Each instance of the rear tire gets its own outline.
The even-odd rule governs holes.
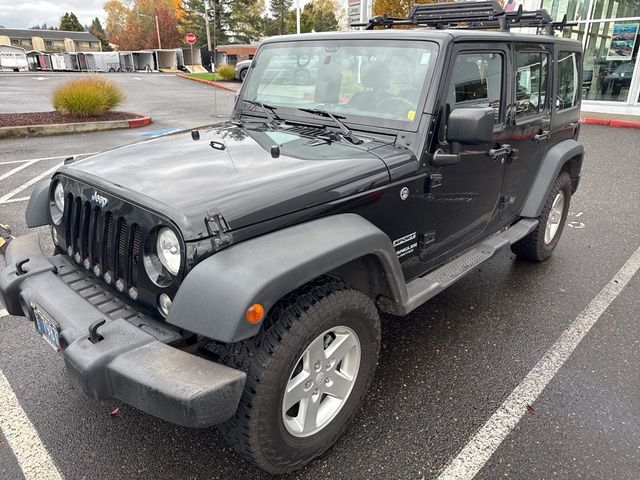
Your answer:
[[[246,69],[241,70],[239,74],[240,80],[242,82],[244,82],[246,76],[248,72],[248,68],[244,68]]]
[[[572,190],[572,182],[568,173],[562,172],[557,178],[554,183],[541,214],[538,218],[539,223],[535,230],[522,239],[511,246],[511,250],[519,258],[531,261],[542,262],[550,257],[560,238],[565,224],[569,209]]]
[[[247,382],[235,417],[220,426],[220,430],[230,445],[252,463],[269,472],[279,474],[293,471],[312,461],[334,444],[358,410],[362,399],[370,384],[377,364],[380,342],[380,323],[377,310],[372,300],[361,292],[349,288],[338,280],[324,278],[313,282],[284,298],[269,314],[259,335],[251,339],[223,347],[220,363],[247,371]],[[297,429],[297,420],[312,410],[312,393],[317,401],[311,430]],[[331,393],[334,383],[338,386],[345,377],[350,381],[349,386],[340,397]],[[304,399],[292,405],[290,397],[298,389],[293,386],[297,384]],[[344,377],[342,373],[349,362],[354,375]],[[341,351],[348,351],[343,360],[337,360]],[[337,402],[342,402],[336,411],[331,410]],[[329,412],[322,421],[322,412]],[[357,345],[358,360],[354,362]],[[314,356],[318,352],[318,361]]]

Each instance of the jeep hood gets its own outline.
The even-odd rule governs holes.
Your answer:
[[[171,135],[122,147],[92,156],[63,167],[62,173],[96,187],[98,193],[112,194],[168,217],[181,229],[186,241],[208,236],[205,219],[209,213],[221,213],[232,230],[341,198],[390,182],[389,170],[383,158],[414,157],[411,152],[372,141],[357,146],[345,141],[325,142],[301,136],[292,131],[224,125],[202,132],[199,140],[193,140],[189,132]],[[272,146],[280,151],[272,154]]]

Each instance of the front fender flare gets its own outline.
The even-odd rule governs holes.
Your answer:
[[[582,144],[572,139],[567,139],[553,146],[546,154],[537,173],[536,177],[524,203],[520,216],[525,217],[536,218],[541,215],[544,205],[555,180],[558,176],[562,168],[567,161],[573,158],[580,158],[580,163],[584,155],[584,148]]]
[[[245,313],[248,307],[255,303],[261,303],[267,312],[285,295],[314,279],[347,263],[367,255],[374,255],[380,260],[394,301],[404,304],[407,299],[406,284],[394,248],[388,236],[368,221],[355,214],[340,214],[300,224],[254,238],[224,249],[199,263],[188,273],[175,297],[167,319],[168,323],[215,340],[227,343],[236,342],[256,335],[260,329],[260,324],[251,324],[245,320]]]
[[[29,199],[25,214],[26,225],[30,228],[38,227],[49,224],[49,190],[51,182],[47,181],[36,185]]]

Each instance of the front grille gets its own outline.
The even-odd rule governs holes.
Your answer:
[[[114,194],[65,175],[57,175],[56,180],[62,183],[65,193],[65,209],[62,222],[56,228],[59,240],[58,248],[77,264],[125,297],[127,301],[134,300],[136,304],[147,308],[156,314],[159,294],[166,293],[171,299],[175,297],[183,277],[182,270],[169,284],[161,286],[153,281],[147,273],[145,266],[145,254],[147,242],[154,243],[154,232],[164,226],[176,228],[168,218]]]
[[[140,226],[136,223],[129,223],[127,219],[111,211],[105,211],[98,205],[94,205],[78,196],[69,193],[67,198],[64,219],[67,243],[67,254],[80,264],[100,275],[109,283],[117,284],[119,290],[124,292],[133,287],[138,288],[137,263],[142,254],[141,235]]]

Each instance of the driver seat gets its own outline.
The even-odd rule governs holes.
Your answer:
[[[365,64],[361,69],[360,76],[360,83],[365,89],[364,91],[356,92],[351,98],[348,104],[359,110],[368,111],[373,111],[379,102],[392,96],[387,90],[389,86],[390,82],[389,76],[386,70],[386,66],[385,62],[379,60]]]

